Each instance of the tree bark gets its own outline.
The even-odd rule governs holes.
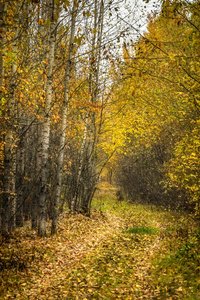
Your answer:
[[[56,234],[58,217],[59,203],[61,191],[62,178],[63,162],[65,143],[66,127],[67,115],[69,96],[69,84],[72,66],[72,58],[74,46],[73,42],[75,33],[75,25],[76,17],[75,4],[75,0],[73,3],[72,13],[71,24],[71,29],[69,45],[68,54],[68,58],[66,67],[65,72],[65,80],[64,84],[65,88],[64,93],[64,97],[62,111],[62,121],[61,128],[60,145],[60,149],[58,155],[57,171],[56,182],[56,188],[54,200],[53,213],[52,225],[51,230],[51,235]]]
[[[81,147],[79,163],[78,176],[77,174],[76,184],[73,197],[72,199],[71,208],[71,212],[74,213],[75,213],[77,204],[77,200],[79,191],[80,181],[82,173],[84,163],[84,159],[86,148],[86,144],[88,133],[88,114],[86,117],[85,123],[85,127],[84,131],[83,136]]]
[[[4,96],[4,94],[2,90],[4,83],[4,58],[5,52],[6,34],[6,19],[5,21],[6,15],[6,1],[2,0],[0,0],[0,98],[1,100]],[[3,205],[2,200],[3,202],[3,195],[1,192],[0,201],[0,224],[1,224],[2,223]],[[3,162],[1,162],[1,170],[0,174],[1,178],[0,179],[2,183],[4,181],[3,174],[4,173],[3,168]],[[0,142],[3,143],[2,136]],[[1,115],[2,113],[2,111],[0,111]],[[3,153],[0,154],[3,156]],[[0,227],[1,228],[2,226],[0,225]]]
[[[21,141],[18,146],[17,153],[17,168],[16,185],[17,195],[16,214],[16,226],[21,227],[19,226],[23,226],[23,201],[24,203],[23,196],[23,192],[24,174],[24,145],[23,141]]]
[[[46,96],[45,111],[44,118],[42,126],[41,138],[42,142],[41,163],[41,187],[39,197],[39,221],[38,232],[39,236],[44,237],[46,236],[46,196],[48,172],[48,156],[49,150],[50,128],[50,117],[52,97],[53,78],[53,74],[54,58],[55,53],[56,31],[56,27],[57,23],[54,17],[54,0],[52,0],[49,6],[51,17],[49,44],[49,48],[48,55],[49,53],[48,62],[47,80],[46,87]]]
[[[18,39],[19,13],[19,5],[20,4],[16,3],[15,12],[13,22],[13,37],[11,51],[12,49],[12,60],[10,77],[9,88],[9,92],[7,100],[7,106],[6,117],[8,118],[8,122],[7,131],[4,138],[4,167],[3,186],[4,190],[2,204],[2,234],[5,236],[9,235],[10,231],[15,228],[16,199],[15,192],[15,184],[16,162],[16,153],[14,136],[15,130],[15,125],[16,108],[15,97],[16,83],[17,69]]]
[[[97,179],[96,178],[96,149],[97,141],[96,118],[96,113],[92,110],[90,114],[90,119],[88,123],[88,143],[84,155],[86,158],[85,164],[87,164],[87,172],[86,176],[83,181],[83,189],[82,198],[80,202],[80,210],[87,214],[90,210],[91,199],[93,196],[95,187]],[[97,0],[95,0],[94,5],[94,9],[95,13],[94,18],[94,31],[92,43],[92,53],[90,69],[89,84],[89,89],[91,97],[90,101],[94,106],[97,104],[99,91],[99,71],[101,55],[101,49],[103,28],[104,10],[104,1],[100,0],[99,6]]]

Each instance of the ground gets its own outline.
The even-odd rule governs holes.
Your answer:
[[[80,214],[72,215],[66,212],[60,217],[58,235],[43,239],[37,237],[36,233],[29,229],[30,224],[23,228],[17,229],[13,236],[8,242],[1,245],[0,260],[1,276],[0,299],[75,299],[79,300],[104,299],[200,299],[200,259],[199,248],[200,236],[199,225],[189,216],[162,208],[138,204],[129,203],[125,201],[117,201],[114,188],[108,184],[100,185],[95,197],[90,218]]]

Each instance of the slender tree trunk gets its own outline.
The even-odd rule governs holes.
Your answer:
[[[95,10],[94,21],[94,31],[92,45],[92,53],[90,70],[89,83],[89,89],[91,97],[90,101],[94,106],[97,104],[99,91],[99,73],[101,54],[101,49],[103,28],[104,8],[104,2],[105,1],[101,0],[98,7],[98,2],[99,1],[95,0],[94,6],[95,4],[94,12]],[[90,115],[90,120],[88,128],[91,128],[88,131],[88,137],[89,135],[88,143],[85,156],[86,156],[87,160],[85,163],[87,163],[87,181],[85,177],[84,187],[84,191],[83,195],[84,199],[81,199],[81,206],[80,208],[84,213],[88,213],[90,209],[91,199],[94,195],[94,191],[97,179],[96,172],[96,149],[97,141],[96,118],[96,114],[93,110]]]
[[[14,137],[15,127],[16,106],[15,101],[16,79],[17,71],[18,37],[19,15],[19,5],[20,4],[16,3],[15,12],[13,23],[13,30],[12,53],[13,56],[12,61],[10,79],[9,93],[7,101],[7,108],[6,117],[8,118],[8,122],[7,131],[5,135],[4,142],[4,172],[3,185],[4,189],[2,205],[2,234],[7,236],[12,229],[14,229],[15,225],[16,200],[15,191],[15,184],[16,162],[16,153]]]
[[[16,216],[16,226],[23,226],[23,203],[24,201],[23,196],[23,192],[24,174],[24,145],[23,141],[21,141],[18,146],[17,153],[17,170],[16,183],[17,197]]]
[[[5,52],[6,34],[6,19],[5,21],[6,15],[6,1],[2,0],[0,0],[0,98],[1,100],[4,96],[2,90],[4,83],[4,58]],[[2,221],[2,212],[3,214],[2,207],[3,209],[2,203],[3,199],[2,198],[3,194],[1,192],[0,199],[0,225]],[[1,169],[0,171],[1,177],[0,179],[2,183],[3,181],[3,175],[4,171],[3,170],[3,166],[1,162]],[[2,137],[1,138],[0,142],[2,143],[3,142]],[[1,229],[1,224],[0,227]]]
[[[72,201],[71,205],[71,209],[72,213],[75,213],[77,204],[77,200],[79,191],[80,181],[83,168],[84,163],[84,159],[86,148],[86,144],[88,133],[88,114],[86,117],[85,127],[83,137],[80,154],[79,166],[78,173],[76,181],[76,184]]]
[[[61,191],[62,179],[63,160],[64,154],[65,141],[66,131],[66,126],[67,116],[69,92],[69,84],[71,72],[72,58],[74,46],[73,43],[75,32],[75,25],[76,15],[75,6],[75,2],[74,0],[72,11],[71,26],[70,43],[69,41],[68,58],[67,63],[65,71],[65,80],[64,84],[65,88],[64,93],[64,97],[62,111],[62,120],[61,129],[60,146],[60,150],[58,154],[57,172],[56,185],[56,190],[54,199],[53,214],[51,233],[51,234],[55,234],[57,229],[58,211],[59,207],[59,203]]]
[[[41,181],[38,179],[40,178],[41,166],[41,156],[39,155],[38,154],[36,149],[35,157],[35,161],[36,179],[36,183],[34,188],[31,206],[31,214],[32,218],[31,219],[31,223],[32,229],[36,229],[38,225],[38,212],[39,196],[41,185],[40,187]],[[39,149],[41,148],[41,123],[37,124],[37,128],[35,133],[36,135],[36,141],[37,149]],[[39,151],[40,154],[40,149]]]
[[[4,64],[5,46],[6,38],[5,34],[6,30],[6,23],[5,19],[6,15],[6,1],[4,0],[0,0],[0,95],[2,98],[2,91],[4,76]]]
[[[80,202],[79,207],[81,211],[84,211],[85,203],[87,202],[86,198],[87,198],[86,194],[90,184],[90,172],[88,172],[87,177],[87,182],[84,182],[82,186],[80,188],[80,183],[81,177],[84,177],[83,171],[84,165],[87,165],[86,170],[89,171],[90,167],[89,156],[90,158],[89,152],[91,152],[92,143],[91,142],[93,133],[92,132],[89,128],[91,129],[91,126],[90,121],[91,123],[90,116],[93,120],[93,113],[89,114],[90,113],[87,113],[86,118],[86,122],[83,137],[80,154],[78,174],[77,175],[76,184],[74,193],[71,205],[71,210],[74,214],[77,206],[77,200],[80,192]],[[93,28],[92,49],[90,61],[91,62],[90,66],[89,83],[89,93],[91,96],[91,101],[93,104],[94,92],[94,88],[93,90],[94,82],[94,72],[96,65],[95,60],[96,62],[95,53],[95,48],[97,31],[98,9],[98,2],[99,1],[95,0],[94,5],[94,23]],[[89,144],[85,142],[88,139]]]
[[[52,97],[53,75],[54,57],[55,53],[56,31],[56,21],[54,17],[54,0],[52,0],[49,5],[50,9],[51,17],[49,44],[48,70],[47,74],[46,93],[45,113],[43,122],[42,127],[41,137],[42,141],[42,146],[41,161],[42,165],[41,172],[41,187],[39,197],[39,219],[38,234],[42,237],[46,236],[46,199],[47,189],[48,167],[48,156],[49,150],[50,128],[50,119],[51,105]]]

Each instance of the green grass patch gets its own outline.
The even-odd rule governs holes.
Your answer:
[[[142,234],[157,234],[161,231],[159,229],[150,227],[134,227],[130,228],[123,232],[127,233]]]
[[[195,224],[191,226],[189,234],[185,237],[185,232],[188,232],[187,221],[186,219],[186,225],[185,229],[183,220],[182,222],[181,232],[175,221],[174,227],[167,228],[166,233],[163,239],[159,250],[152,259],[150,271],[152,283],[154,285],[153,289],[156,287],[159,292],[159,299],[167,299],[172,296],[182,300],[193,300],[200,299],[200,245],[198,238],[198,234],[195,233]]]

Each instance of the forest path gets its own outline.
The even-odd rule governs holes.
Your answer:
[[[95,197],[91,217],[76,215],[63,214],[59,224],[58,235],[44,239],[38,238],[35,233],[27,229],[19,229],[11,241],[6,245],[7,249],[2,249],[4,264],[1,283],[0,299],[69,299],[73,300],[108,299],[184,299],[178,296],[183,291],[179,288],[175,290],[176,298],[171,298],[161,293],[152,278],[152,260],[163,248],[163,233],[169,224],[165,212],[142,205],[130,204],[124,201],[118,203],[114,192],[110,187],[108,189],[100,190]]]
[[[59,229],[59,235],[56,239],[56,242],[49,238],[49,241],[44,243],[44,248],[49,249],[44,255],[40,265],[37,265],[38,270],[31,279],[33,283],[27,285],[23,292],[23,297],[28,296],[28,299],[53,299],[57,298],[62,299],[69,299],[69,290],[65,288],[66,282],[69,282],[71,274],[80,264],[86,256],[90,255],[99,244],[113,236],[116,232],[121,230],[122,222],[119,217],[105,214],[106,216],[93,215],[90,219],[81,215],[71,216],[67,215],[62,217]]]

